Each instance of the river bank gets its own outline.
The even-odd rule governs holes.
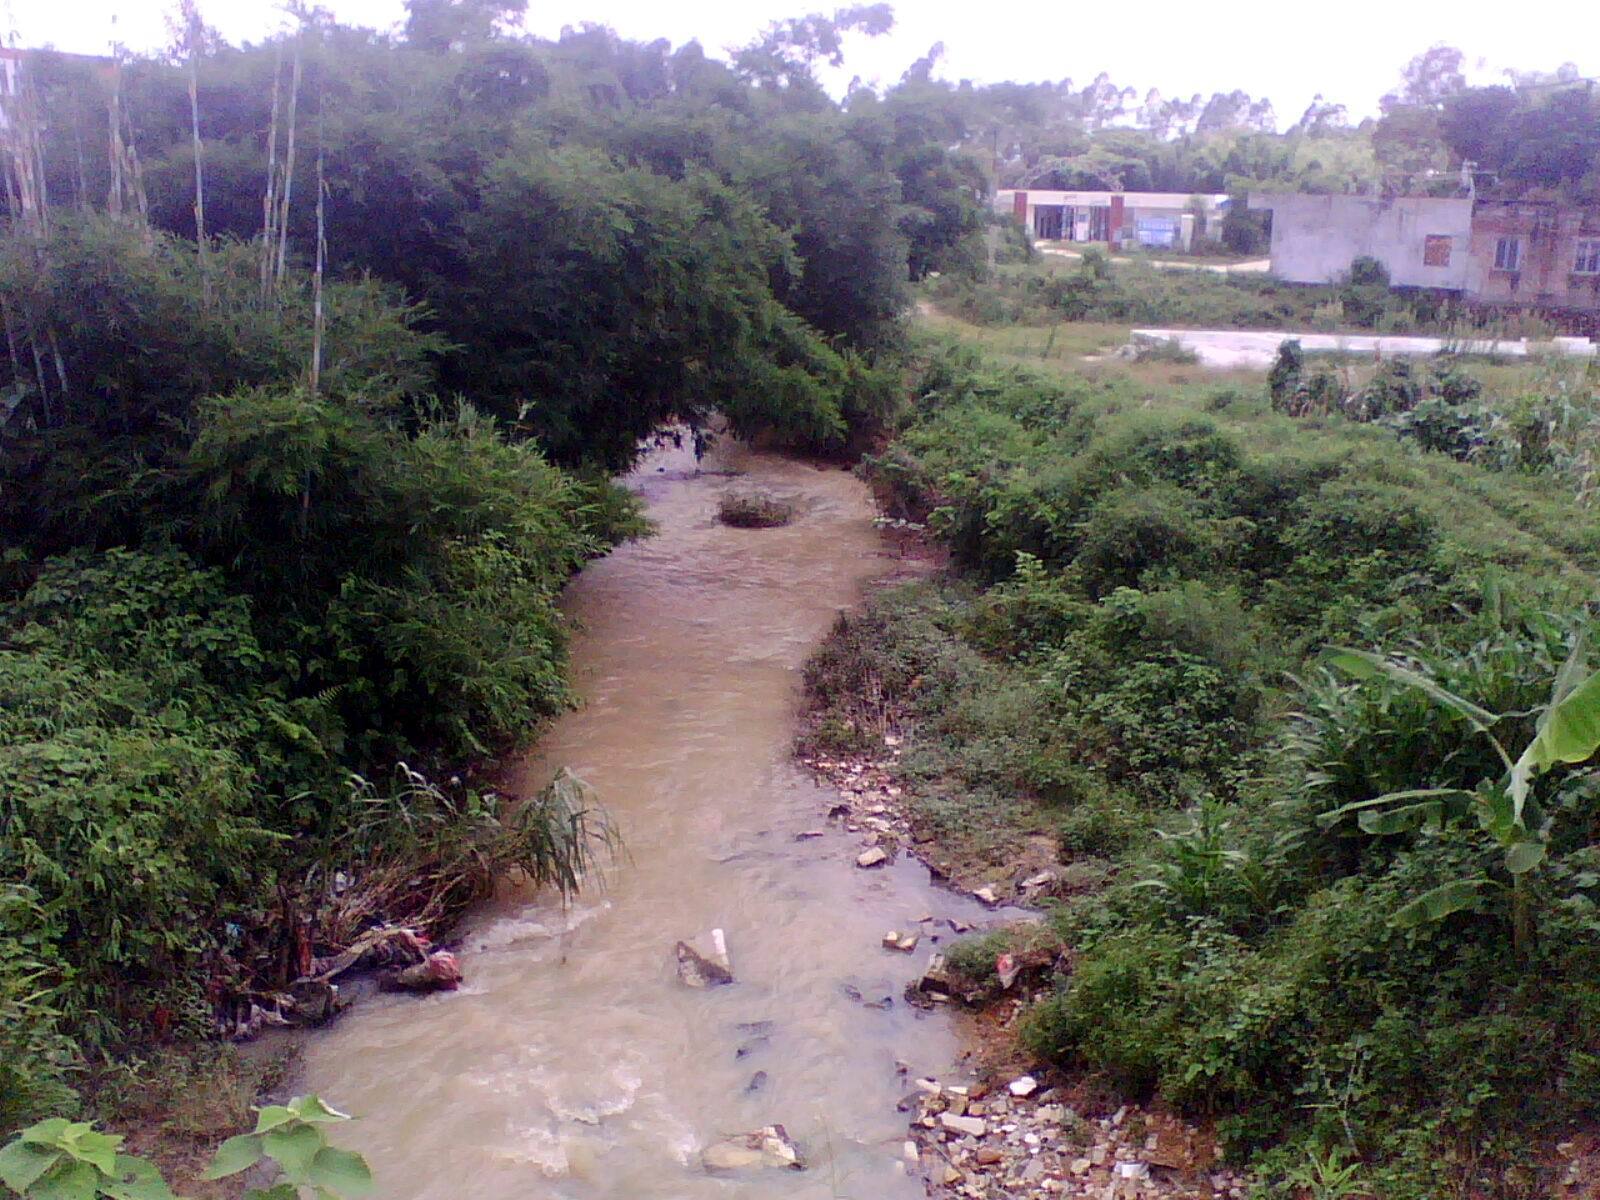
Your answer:
[[[1102,1082],[1050,1068],[1023,1045],[1018,1023],[1030,1005],[1053,989],[1052,974],[1070,969],[1071,948],[1060,943],[1042,919],[1041,906],[1085,878],[1046,836],[1016,834],[1010,854],[984,856],[971,840],[942,837],[905,762],[920,749],[918,724],[906,706],[868,672],[854,675],[857,686],[846,696],[827,686],[838,682],[836,655],[854,656],[850,643],[863,615],[859,611],[842,619],[808,665],[808,702],[796,744],[796,759],[831,787],[836,798],[823,811],[829,823],[855,839],[859,869],[871,869],[879,854],[919,861],[950,894],[969,896],[984,907],[977,921],[951,921],[928,914],[909,931],[911,937],[931,936],[944,952],[906,993],[907,1001],[951,1011],[962,1045],[958,1071],[945,1077],[913,1079],[899,1106],[909,1119],[903,1156],[932,1197],[996,1200],[1019,1196],[1172,1197],[1187,1200],[1241,1200],[1250,1184],[1246,1176],[1220,1165],[1214,1135],[1161,1107],[1132,1104]],[[937,559],[930,547],[907,548],[913,562]],[[898,574],[890,583],[929,576],[922,571]]]

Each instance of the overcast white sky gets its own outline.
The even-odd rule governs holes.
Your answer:
[[[1355,116],[1371,113],[1408,58],[1440,40],[1461,48],[1484,81],[1506,68],[1549,71],[1570,59],[1588,76],[1600,74],[1600,4],[1593,0],[1549,0],[1523,7],[1479,0],[1347,0],[1316,6],[1285,0],[1148,0],[1136,5],[1054,0],[897,0],[897,29],[885,38],[853,43],[843,79],[892,82],[936,41],[946,44],[943,77],[984,82],[1071,78],[1082,85],[1104,69],[1120,86],[1159,87],[1167,97],[1241,88],[1273,100],[1282,126],[1292,123],[1316,92],[1347,105]],[[532,0],[525,28],[552,36],[563,26],[593,20],[632,38],[668,37],[675,45],[696,37],[711,52],[746,41],[771,19],[833,8],[846,0],[591,0]],[[163,45],[166,0],[0,0],[6,27],[24,47],[51,44],[63,50],[103,53],[114,36],[133,49]],[[232,41],[258,39],[283,21],[272,0],[199,0],[205,18]],[[387,28],[401,20],[404,0],[319,0],[347,23]]]

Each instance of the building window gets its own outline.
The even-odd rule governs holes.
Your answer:
[[[1498,239],[1496,249],[1494,266],[1496,270],[1512,272],[1520,270],[1522,252],[1521,239],[1514,237]]]
[[[1429,267],[1446,267],[1450,266],[1453,238],[1448,235],[1427,235],[1424,242],[1423,265]]]
[[[1600,239],[1590,239],[1576,242],[1576,252],[1573,273],[1584,274],[1600,274]]]

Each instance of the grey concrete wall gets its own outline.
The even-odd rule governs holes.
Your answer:
[[[1272,273],[1291,282],[1328,283],[1346,275],[1354,258],[1367,255],[1385,263],[1394,285],[1460,290],[1466,286],[1472,223],[1472,201],[1463,199],[1413,197],[1383,198],[1340,195],[1295,195],[1251,194],[1250,208],[1272,210]],[[1424,264],[1424,240],[1431,235],[1450,237],[1451,251],[1447,267]]]

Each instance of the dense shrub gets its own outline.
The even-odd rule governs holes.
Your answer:
[[[1217,1120],[1229,1153],[1272,1169],[1340,1145],[1387,1200],[1417,1200],[1537,1172],[1529,1146],[1565,1127],[1596,1080],[1600,875],[1591,845],[1600,817],[1600,772],[1579,766],[1540,780],[1534,803],[1555,822],[1537,884],[1514,903],[1502,852],[1464,801],[1429,820],[1378,822],[1370,835],[1333,811],[1393,791],[1480,787],[1505,771],[1499,752],[1452,708],[1398,676],[1336,674],[1318,656],[1328,641],[1389,648],[1436,687],[1500,715],[1494,731],[1511,748],[1525,743],[1562,661],[1591,621],[1575,608],[1600,549],[1594,520],[1569,498],[1534,481],[1415,451],[1371,420],[1304,422],[1303,361],[1288,347],[1276,380],[1293,403],[1177,396],[1140,404],[1133,387],[991,370],[968,352],[929,347],[924,403],[872,469],[893,502],[929,515],[969,580],[896,592],[829,643],[855,666],[822,692],[835,698],[870,680],[885,718],[910,727],[902,768],[918,818],[944,854],[993,876],[1019,841],[1050,835],[1074,879],[1102,880],[1056,909],[1055,922],[1075,961],[1025,1023],[1031,1049]],[[1381,371],[1363,402],[1374,419],[1477,402],[1476,381],[1450,362]],[[1430,890],[1471,877],[1497,881],[1440,921],[1415,927],[1391,918]],[[1519,905],[1527,904],[1537,933],[1518,956]]]

